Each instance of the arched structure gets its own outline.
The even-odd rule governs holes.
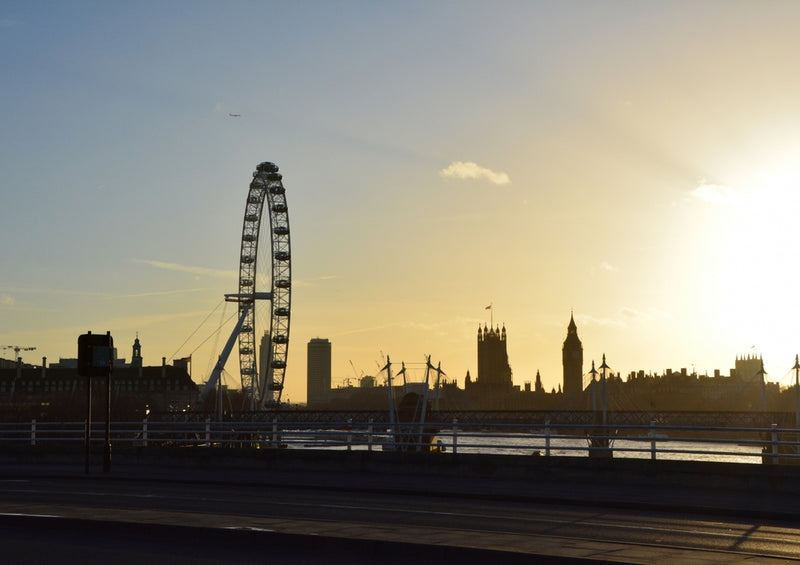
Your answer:
[[[243,222],[240,254],[238,294],[226,296],[228,300],[238,302],[241,325],[238,337],[241,384],[251,411],[279,404],[283,388],[288,354],[291,305],[291,256],[288,211],[282,177],[274,163],[264,162],[258,165],[249,187]]]

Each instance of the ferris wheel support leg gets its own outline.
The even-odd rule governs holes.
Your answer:
[[[203,390],[200,397],[201,402],[205,400],[210,392],[216,388],[218,382],[221,377],[221,373],[225,366],[238,336],[240,332],[245,319],[249,311],[249,308],[244,308],[234,328],[221,353],[208,381]]]

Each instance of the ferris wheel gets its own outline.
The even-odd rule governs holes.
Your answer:
[[[239,302],[239,330],[238,335],[241,384],[245,399],[251,411],[279,404],[283,389],[289,342],[291,291],[291,261],[288,211],[282,177],[274,163],[265,162],[258,164],[249,187],[244,215],[241,241],[238,294],[226,295],[226,300]]]

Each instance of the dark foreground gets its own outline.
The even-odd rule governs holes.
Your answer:
[[[95,457],[89,477],[85,475],[81,458],[72,453],[37,453],[25,450],[0,450],[0,543],[7,563],[320,563],[523,563],[585,560],[636,563],[669,562],[752,563],[800,559],[800,538],[795,516],[800,503],[800,477],[793,468],[641,461],[468,456],[455,458],[374,453],[316,453],[161,450],[117,452],[108,474]]]
[[[369,563],[395,565],[414,563],[527,563],[536,562],[536,557],[529,554],[440,545],[424,546],[408,542],[330,537],[286,533],[153,524],[72,519],[55,521],[50,518],[0,516],[3,562],[19,564],[31,563],[149,565],[249,563],[303,564],[322,563],[337,565],[365,564]],[[581,562],[573,558],[565,559],[549,556],[547,562]]]

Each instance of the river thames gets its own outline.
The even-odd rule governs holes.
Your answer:
[[[614,458],[649,459],[672,460],[756,464],[761,464],[764,443],[756,440],[736,440],[688,439],[659,436],[655,438],[615,438],[610,441],[610,449]],[[608,451],[590,447],[587,437],[574,435],[555,435],[504,433],[460,432],[455,436],[451,430],[444,429],[439,432],[435,443],[439,450],[449,453],[567,457],[588,457],[591,451]],[[306,435],[294,436],[290,433],[283,436],[288,448],[350,450],[391,449],[390,435],[376,434],[370,439],[358,434],[350,434],[346,431],[337,431],[333,436],[328,431],[312,437]]]

